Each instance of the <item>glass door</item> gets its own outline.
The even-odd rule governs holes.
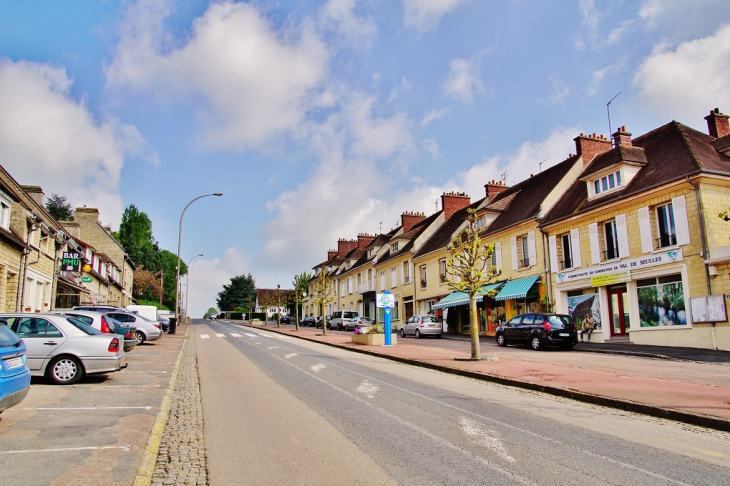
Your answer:
[[[608,290],[609,312],[611,320],[611,335],[615,336],[628,335],[628,330],[629,319],[628,312],[628,298],[626,288],[625,286]]]

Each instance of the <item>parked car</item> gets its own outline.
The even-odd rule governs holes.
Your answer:
[[[162,334],[162,329],[160,323],[157,321],[151,321],[142,316],[128,312],[117,311],[104,314],[127,325],[133,325],[136,329],[135,334],[137,338],[137,344],[139,345],[147,341],[153,341],[159,339]]]
[[[285,324],[289,324],[291,323],[291,319],[289,315],[281,315],[280,317],[280,321],[282,324],[287,323]]]
[[[441,322],[436,317],[429,315],[413,315],[401,326],[400,335],[404,338],[409,335],[413,335],[417,338],[424,336],[434,336],[441,339],[443,332],[443,328]]]
[[[323,318],[324,317],[320,316],[316,319],[314,326],[317,328],[322,328],[323,326]],[[326,316],[328,329],[332,329],[331,320],[332,316],[327,315],[329,316]]]
[[[161,328],[163,332],[167,332],[169,329],[170,324],[170,320],[168,318],[160,316],[158,320],[161,326]]]
[[[375,322],[374,320],[370,318],[361,316],[356,319],[355,324],[355,329],[359,328],[361,329],[368,328],[376,323]]]
[[[102,313],[114,311],[124,311],[131,312],[126,309],[119,307],[107,305],[81,305],[77,306],[73,306],[72,309],[75,310],[82,310],[98,312],[102,312]]]
[[[315,324],[315,318],[312,316],[303,316],[299,323],[302,326],[314,326]]]
[[[31,375],[26,362],[27,347],[23,340],[14,333],[7,325],[7,321],[0,319],[0,413],[20,403],[26,396],[30,388]]]
[[[129,353],[137,344],[136,327],[126,325],[99,312],[79,310],[63,310],[56,309],[52,313],[61,315],[65,315],[73,317],[104,333],[118,334],[124,337],[124,351]]]
[[[531,313],[517,316],[511,319],[506,323],[496,329],[495,338],[498,345],[516,344],[529,345],[533,350],[538,350],[546,346],[555,346],[564,349],[571,349],[578,341],[577,329],[571,316],[558,314],[541,314]]]
[[[0,317],[6,320],[11,329],[24,341],[27,347],[26,362],[32,376],[45,376],[55,384],[66,385],[78,382],[84,375],[103,374],[118,371],[126,367],[126,354],[123,350],[122,338],[115,334],[104,334],[90,326],[72,317],[54,314],[2,313]]]
[[[339,310],[332,313],[331,327],[337,329],[343,329],[354,328],[355,323],[354,322],[359,316],[358,312],[354,311],[347,311]]]

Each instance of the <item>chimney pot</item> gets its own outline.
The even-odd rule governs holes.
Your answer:
[[[707,121],[709,135],[715,138],[721,138],[730,134],[730,124],[728,120],[728,116],[721,113],[717,107],[704,119]]]

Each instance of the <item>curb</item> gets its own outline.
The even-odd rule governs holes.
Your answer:
[[[285,334],[304,340],[363,354],[374,356],[397,362],[409,364],[420,367],[494,383],[546,393],[552,395],[616,409],[703,427],[726,432],[730,432],[730,421],[720,418],[672,410],[631,401],[618,399],[571,390],[545,385],[534,384],[513,379],[444,366],[422,361],[395,356],[386,355],[367,350],[333,343],[329,343],[293,334]],[[246,324],[239,324],[243,326],[279,333],[275,330],[257,327]]]
[[[137,474],[132,483],[135,486],[150,486],[154,472],[163,433],[166,426],[171,408],[172,397],[184,354],[186,343],[190,333],[191,325],[189,325],[185,334],[182,346],[173,369],[172,376],[155,421],[151,429],[150,436],[138,467]]]

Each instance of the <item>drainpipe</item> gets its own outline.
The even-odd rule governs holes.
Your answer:
[[[543,229],[538,226],[542,236],[543,250],[543,259],[545,280],[546,290],[546,295],[551,307],[546,310],[549,312],[554,312],[555,310],[553,307],[554,303],[552,297],[552,292],[551,267],[549,270],[548,267],[546,245],[546,240],[547,236]]]
[[[702,246],[702,255],[704,260],[708,259],[707,244],[704,223],[704,219],[701,207],[699,187],[691,181],[689,176],[685,176],[687,181],[694,189],[699,220]],[[707,289],[708,296],[712,295],[711,280],[709,269],[709,264],[704,263]],[[715,335],[715,322],[711,323],[712,331],[713,349],[717,351]]]
[[[27,256],[30,252],[30,250],[27,246],[21,251],[20,262],[18,277],[18,283],[16,297],[16,301],[15,312],[20,312],[21,307],[24,296],[25,288],[24,282],[25,282]]]

